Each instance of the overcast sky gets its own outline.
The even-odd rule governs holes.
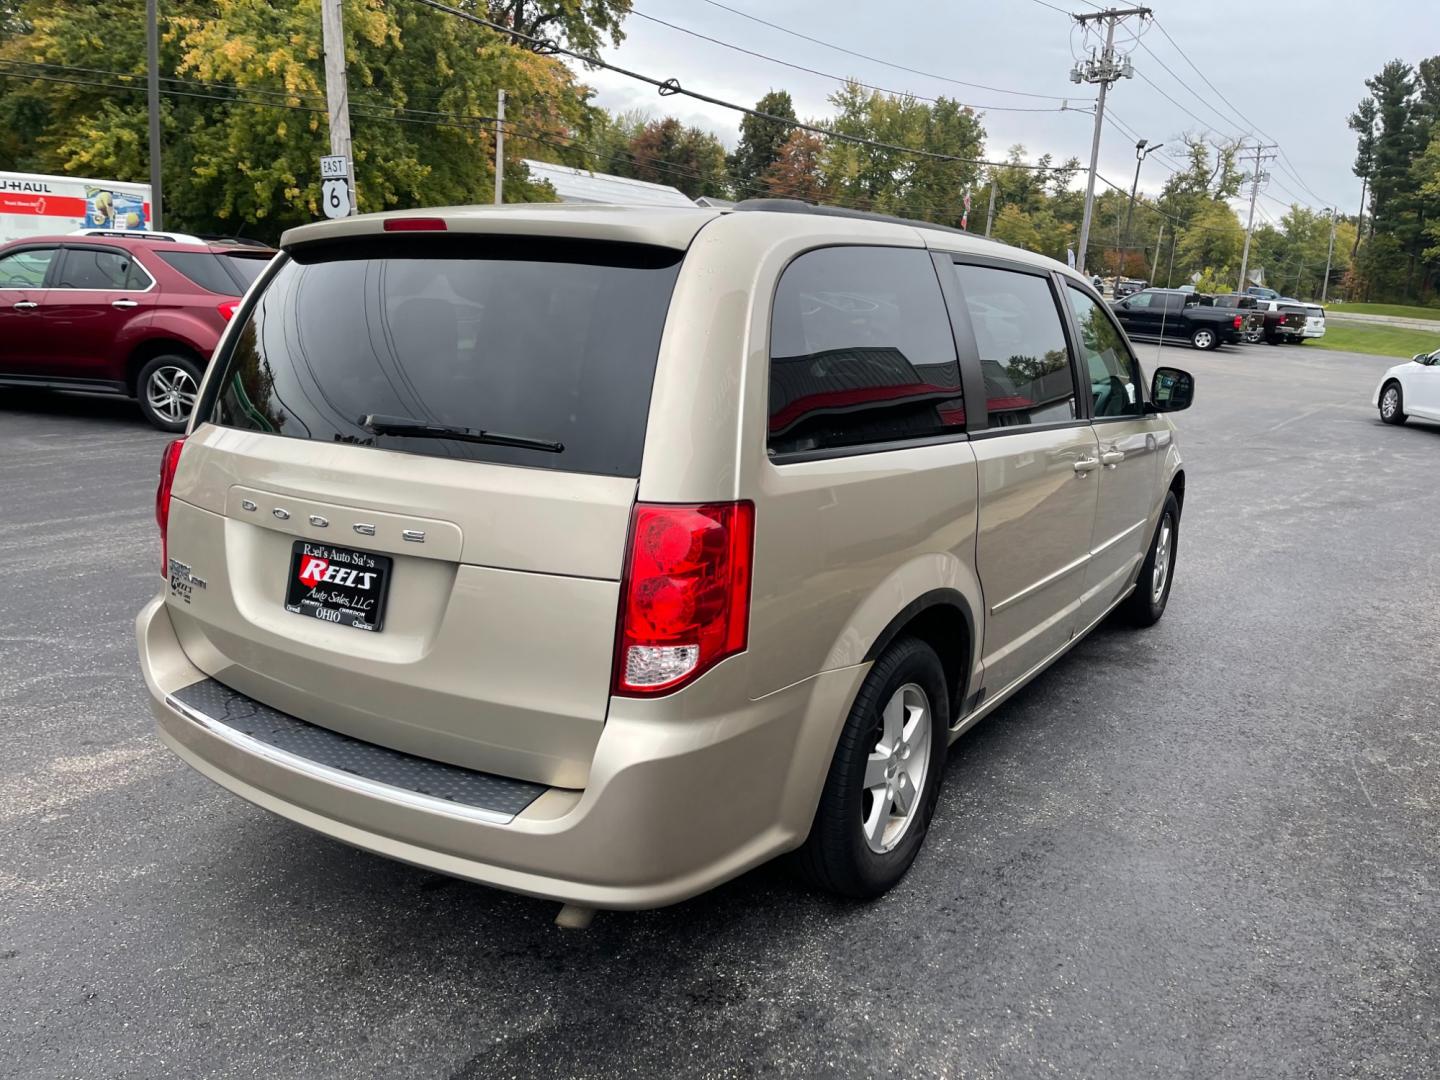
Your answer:
[[[1365,91],[1363,81],[1393,57],[1413,63],[1440,50],[1440,3],[1435,0],[1369,0],[1211,4],[1187,0],[1151,0],[1158,23],[1144,33],[1142,46],[1126,43],[1137,74],[1110,90],[1100,172],[1128,189],[1135,168],[1135,136],[1168,144],[1145,163],[1140,189],[1156,192],[1169,173],[1164,155],[1184,131],[1243,134],[1246,129],[1158,29],[1162,27],[1226,98],[1285,149],[1260,200],[1262,215],[1277,220],[1293,200],[1355,212],[1361,185],[1351,172],[1355,139],[1344,121]],[[1070,18],[1033,0],[897,0],[887,3],[814,0],[722,0],[728,6],[847,49],[949,79],[1084,102],[1096,88],[1067,79],[1080,38]],[[676,77],[689,88],[749,106],[771,87],[790,90],[801,118],[828,116],[834,81],[733,51],[633,15],[625,21],[626,41],[604,58],[656,78]],[[635,0],[635,11],[786,61],[914,95],[952,97],[975,105],[1058,108],[1062,101],[969,88],[860,58],[767,27],[700,0]],[[1078,112],[1015,112],[983,107],[987,156],[1001,156],[1011,144],[1023,143],[1032,159],[1043,151],[1088,162],[1093,119]],[[608,109],[639,107],[706,127],[732,147],[738,135],[738,114],[681,96],[660,99],[653,88],[608,71],[582,73]],[[1081,0],[1049,0],[1065,10],[1094,10]]]

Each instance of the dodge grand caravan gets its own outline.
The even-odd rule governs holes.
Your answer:
[[[585,907],[649,907],[683,900],[788,850],[813,882],[850,896],[873,897],[897,883],[917,854],[936,803],[947,746],[1113,612],[1143,626],[1162,616],[1172,585],[1185,483],[1169,413],[1191,403],[1191,376],[1161,367],[1147,386],[1129,343],[1090,282],[1059,264],[997,243],[908,221],[761,201],[726,209],[523,206],[392,213],[298,227],[237,312],[206,375],[188,435],[165,449],[156,504],[164,587],[136,620],[141,662],[163,741],[189,765],[243,798],[334,838],[436,871]]]

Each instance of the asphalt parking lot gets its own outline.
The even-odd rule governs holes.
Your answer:
[[[1197,373],[1197,406],[1178,419],[1189,478],[1176,581],[1167,617],[1148,633],[1105,626],[953,749],[928,846],[899,890],[867,907],[816,897],[770,867],[674,909],[600,916],[586,933],[556,930],[553,905],[472,886],[351,850],[238,801],[181,765],[154,739],[133,649],[132,616],[159,586],[152,498],[163,436],[146,427],[130,403],[9,394],[0,399],[0,701],[6,739],[0,771],[0,1069],[5,1078],[500,1077],[1435,1077],[1440,1066],[1440,425],[1382,426],[1369,400],[1385,358],[1264,345],[1209,353],[1166,348],[1167,361]]]

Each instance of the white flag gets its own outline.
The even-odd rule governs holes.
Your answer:
[[[1074,250],[1071,248],[1067,247],[1067,263],[1070,268],[1074,269],[1076,265],[1076,258]]]

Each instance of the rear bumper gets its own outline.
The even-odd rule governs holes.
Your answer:
[[[437,799],[415,798],[338,770],[322,769],[244,741],[174,695],[208,677],[183,654],[164,603],[157,597],[136,618],[141,665],[162,740],[191,767],[251,803],[354,846],[446,874],[530,895],[596,907],[635,908],[662,906],[698,894],[804,841],[838,732],[868,664],[827,672],[752,702],[738,689],[744,682],[722,664],[684,692],[651,702],[614,698],[584,790],[548,788],[515,815],[475,813]]]

